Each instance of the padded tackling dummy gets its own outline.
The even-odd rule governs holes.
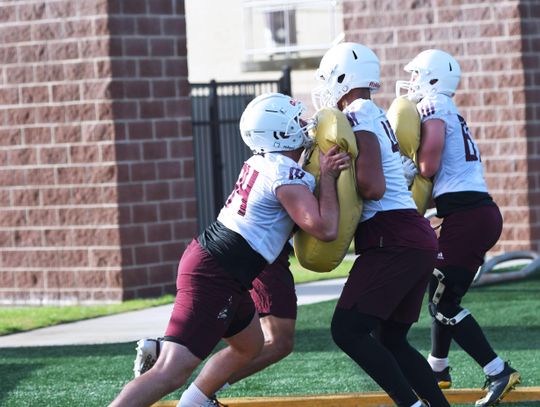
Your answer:
[[[421,126],[420,117],[417,111],[416,106],[413,102],[404,97],[399,97],[393,101],[387,112],[387,117],[398,140],[401,154],[408,157],[413,160],[418,168],[417,151],[420,145],[421,131]],[[431,198],[432,186],[432,182],[427,178],[417,173],[414,179],[410,189],[420,214],[424,215],[427,209]]]
[[[317,272],[328,272],[334,269],[342,262],[354,236],[356,228],[362,214],[362,200],[356,191],[355,162],[358,152],[355,136],[345,115],[340,110],[329,108],[323,108],[316,113],[316,126],[313,131],[315,142],[311,150],[306,156],[303,168],[314,175],[317,181],[315,194],[318,194],[318,181],[320,176],[319,159],[319,151],[326,153],[335,143],[351,155],[351,166],[339,175],[336,186],[340,209],[339,227],[337,239],[331,242],[323,242],[301,230],[295,233],[293,243],[295,254],[299,262],[304,268]]]

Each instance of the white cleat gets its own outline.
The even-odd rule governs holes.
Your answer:
[[[156,362],[159,356],[163,342],[163,338],[158,338],[156,339],[142,339],[138,341],[136,349],[137,353],[136,358],[134,362],[134,376],[137,377],[141,375],[151,369]]]

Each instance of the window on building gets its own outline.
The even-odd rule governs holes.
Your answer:
[[[286,1],[278,0],[243,0],[245,42],[243,67],[245,71],[260,71],[280,69],[285,64],[297,69],[316,67],[325,51],[343,38],[342,4],[340,0],[290,0]]]

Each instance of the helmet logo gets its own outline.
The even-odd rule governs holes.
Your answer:
[[[375,89],[379,89],[380,87],[380,83],[372,81],[372,82],[369,83],[369,88]]]

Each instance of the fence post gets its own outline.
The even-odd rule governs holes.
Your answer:
[[[282,76],[279,80],[279,92],[289,96],[292,96],[291,82],[291,70],[290,66],[286,65],[282,67]]]
[[[219,101],[217,91],[217,84],[215,80],[210,80],[209,107],[210,126],[211,138],[211,148],[213,183],[213,191],[214,213],[216,217],[223,204],[223,195],[222,168],[220,130],[219,115]]]

